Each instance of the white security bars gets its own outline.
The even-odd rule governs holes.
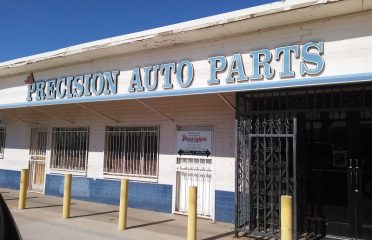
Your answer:
[[[0,158],[1,160],[4,156],[5,142],[6,135],[6,131],[5,128],[0,128]]]
[[[29,190],[41,193],[43,193],[45,177],[45,161],[46,157],[47,139],[47,128],[31,128],[30,150],[29,153]]]
[[[157,126],[153,127],[106,127],[105,144],[104,167],[104,174],[112,174],[156,178],[158,175],[158,156],[159,138],[158,136],[159,130]]]
[[[52,146],[51,169],[62,170],[86,171],[87,161],[88,156],[89,136],[89,128],[85,127],[79,127],[77,128],[53,128],[52,137]]]
[[[31,133],[30,146],[29,155],[32,156],[32,160],[39,160],[41,157],[43,160],[46,154],[47,132],[47,129],[45,128],[33,128],[31,129]]]
[[[191,156],[189,157],[177,157],[177,189],[176,212],[183,214],[187,214],[188,210],[188,190],[190,186],[197,186],[198,193],[197,196],[197,212],[198,216],[208,218],[212,218],[212,190],[213,192],[212,183],[212,159],[204,157]]]

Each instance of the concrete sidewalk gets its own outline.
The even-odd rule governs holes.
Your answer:
[[[80,240],[111,239],[124,239],[128,240],[141,239],[161,240],[170,239],[174,240],[181,239],[186,239],[187,227],[187,217],[178,215],[167,214],[130,208],[128,212],[128,229],[124,231],[118,231],[118,206],[100,204],[76,200],[72,200],[71,214],[71,218],[66,220],[62,218],[62,198],[33,193],[28,193],[27,198],[27,209],[23,210],[18,210],[18,191],[0,188],[0,191],[7,203],[19,228],[24,240],[41,240],[76,239]],[[213,223],[210,220],[198,219],[198,239],[212,240],[213,239],[233,239],[233,224]]]

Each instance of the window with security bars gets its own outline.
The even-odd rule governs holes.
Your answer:
[[[134,176],[147,177],[152,177],[154,178],[158,176],[158,158],[159,136],[158,138],[159,131],[158,127],[106,127],[105,140],[104,169],[105,174],[113,174]]]
[[[52,136],[51,161],[51,165],[50,163],[52,169],[63,170],[86,171],[87,161],[88,157],[89,137],[89,128],[85,127],[80,127],[76,128],[53,128]]]
[[[5,142],[6,134],[5,128],[0,128],[0,159],[3,159],[4,157]]]

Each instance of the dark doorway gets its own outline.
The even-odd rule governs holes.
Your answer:
[[[237,197],[236,220],[236,231],[277,238],[280,234],[277,230],[281,223],[277,222],[278,216],[275,212],[271,221],[262,218],[263,225],[257,209],[274,209],[281,203],[273,201],[274,203],[255,204],[254,195],[261,196],[267,196],[277,198],[281,191],[273,191],[277,188],[263,188],[258,191],[254,186],[262,185],[262,181],[285,182],[287,178],[271,169],[283,165],[268,164],[264,161],[258,161],[251,153],[255,151],[254,143],[255,135],[255,122],[260,121],[265,122],[280,123],[287,119],[295,121],[293,148],[277,148],[273,145],[263,145],[263,152],[278,151],[278,156],[283,156],[288,153],[293,155],[292,165],[283,164],[294,169],[292,180],[295,212],[293,217],[295,229],[294,236],[308,238],[321,237],[342,237],[362,239],[372,239],[372,83],[363,84],[348,84],[336,86],[327,86],[308,88],[284,89],[271,91],[246,92],[237,94],[237,104],[238,148],[236,190]],[[282,136],[264,133],[263,139],[274,142]],[[252,172],[262,163],[264,167],[264,174]]]
[[[306,117],[306,148],[305,178],[306,190],[305,194],[306,202],[305,208],[309,231],[318,232],[329,237],[339,236],[368,239],[372,239],[372,197],[371,193],[372,169],[372,113],[370,109],[358,110],[348,110],[307,112]]]

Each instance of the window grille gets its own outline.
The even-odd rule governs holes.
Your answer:
[[[40,156],[43,160],[46,155],[47,141],[47,129],[45,128],[32,128],[31,131],[30,146],[29,155],[32,156],[32,160],[39,160]]]
[[[6,133],[5,128],[0,128],[0,157],[1,159],[4,158],[4,154],[5,144]]]
[[[89,135],[89,128],[79,127],[81,128],[53,128],[52,137],[52,144],[51,169],[64,170],[86,171],[87,161],[88,157]]]
[[[158,177],[158,143],[159,139],[158,134],[158,127],[106,127],[104,164],[104,173],[108,174],[112,174],[147,177]]]

